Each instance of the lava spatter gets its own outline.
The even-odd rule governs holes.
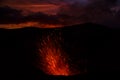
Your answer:
[[[41,44],[41,48],[39,50],[41,56],[42,62],[41,61],[42,65],[42,68],[45,73],[51,75],[62,75],[66,76],[71,75],[71,73],[68,62],[67,61],[67,57],[63,54],[65,54],[63,50],[62,50],[59,42],[61,39],[61,37],[59,36],[55,36],[51,34],[51,35],[44,36],[44,38],[42,40]]]

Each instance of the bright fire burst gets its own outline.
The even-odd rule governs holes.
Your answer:
[[[42,40],[41,46],[40,50],[39,48],[40,54],[42,60],[41,64],[42,62],[42,68],[45,73],[51,75],[61,75],[66,76],[71,75],[71,73],[67,58],[68,58],[65,54],[63,50],[61,48],[59,41],[61,41],[61,38],[58,36],[53,36],[56,34],[51,34],[53,35],[49,35],[45,36]]]

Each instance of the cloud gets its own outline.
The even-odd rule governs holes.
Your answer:
[[[54,9],[58,11],[58,13],[57,14],[53,16],[45,14],[42,12],[40,12],[38,11],[33,14],[33,13],[28,14],[30,15],[25,16],[21,16],[21,12],[20,14],[20,18],[17,18],[17,19],[21,21],[37,21],[37,22],[39,21],[46,24],[60,24],[58,23],[63,24],[73,24],[87,22],[92,22],[101,23],[114,19],[116,19],[118,12],[119,12],[120,0],[31,0],[27,1],[23,0],[15,0],[13,1],[9,0],[5,0],[1,2],[3,3],[1,4],[7,4],[11,6],[10,4],[19,4],[23,5],[27,4],[30,5],[26,8],[25,7],[22,9],[27,9],[32,10],[38,9],[38,10],[41,8],[31,8],[33,4],[36,4],[41,5],[41,3],[48,3],[53,5],[53,4],[58,6],[58,5],[60,6]],[[14,23],[15,18],[13,18],[13,22],[12,20],[10,20]],[[48,12],[53,12],[52,8],[51,11]],[[12,8],[14,8],[13,6]],[[41,9],[43,9],[42,7]],[[48,8],[49,10],[49,7]],[[24,20],[21,20],[22,19]]]
[[[13,0],[15,1],[7,0],[2,0],[1,3],[2,4],[7,5],[20,4],[30,4],[39,3],[41,1],[37,0],[31,0],[27,1],[23,0]]]
[[[27,22],[38,22],[46,24],[59,24],[60,23],[58,17],[54,15],[48,15],[41,12],[32,13],[28,15],[23,15],[21,10],[19,10],[6,6],[4,7],[0,7],[0,12],[1,10],[0,15],[1,18],[0,19],[0,24],[15,24]]]
[[[18,10],[11,8],[7,6],[3,7],[0,7],[0,23],[16,23],[20,21],[23,17],[20,10]]]

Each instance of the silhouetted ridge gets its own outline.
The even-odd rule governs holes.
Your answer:
[[[120,59],[119,57],[120,49],[119,44],[120,46],[120,38],[119,40],[120,33],[120,29],[111,29],[108,27],[97,24],[89,23],[85,23],[87,24],[81,24],[63,27],[61,28],[41,28],[29,27],[18,29],[0,29],[0,55],[2,60],[1,66],[3,71],[1,71],[2,75],[9,77],[10,75],[11,79],[18,76],[18,78],[14,80],[23,80],[21,79],[30,80],[28,79],[37,80],[64,80],[83,80],[85,79],[87,75],[85,74],[78,74],[78,75],[63,77],[65,76],[55,76],[47,75],[40,70],[41,69],[36,68],[34,64],[36,63],[36,58],[38,58],[38,48],[37,44],[41,42],[41,40],[44,36],[45,35],[49,35],[53,33],[57,36],[60,31],[61,35],[62,40],[63,38],[63,43],[61,43],[61,45],[63,49],[69,56],[72,61],[71,62],[71,63],[76,64],[78,64],[79,71],[83,69],[87,66],[89,73],[92,74],[93,78],[94,78],[101,73],[97,80],[104,75],[108,74],[109,73],[113,74],[120,71],[119,67],[120,67],[119,63]],[[83,61],[86,60],[86,62]]]

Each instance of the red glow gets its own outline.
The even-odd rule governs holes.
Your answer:
[[[64,53],[61,48],[58,40],[59,40],[61,39],[56,36],[48,36],[44,38],[43,39],[41,46],[42,44],[42,48],[40,49],[39,50],[41,54],[42,60],[42,66],[43,70],[46,74],[53,75],[62,75],[66,76],[71,75],[71,73],[68,62],[67,63],[67,58],[64,54]]]
[[[53,15],[55,15],[58,12],[60,6],[59,5],[54,5],[54,4],[29,4],[29,5],[10,5],[11,7],[16,8],[22,10],[29,14],[30,12],[42,12],[46,14],[50,14],[51,15],[52,14]],[[28,11],[28,12],[27,12]],[[30,11],[30,12],[29,11]]]
[[[15,24],[0,24],[0,28],[10,29],[14,29],[27,27],[31,27],[32,25],[32,27],[45,28],[53,28],[62,27],[62,25],[58,24],[46,24],[38,22],[29,22],[31,21],[23,23]]]

